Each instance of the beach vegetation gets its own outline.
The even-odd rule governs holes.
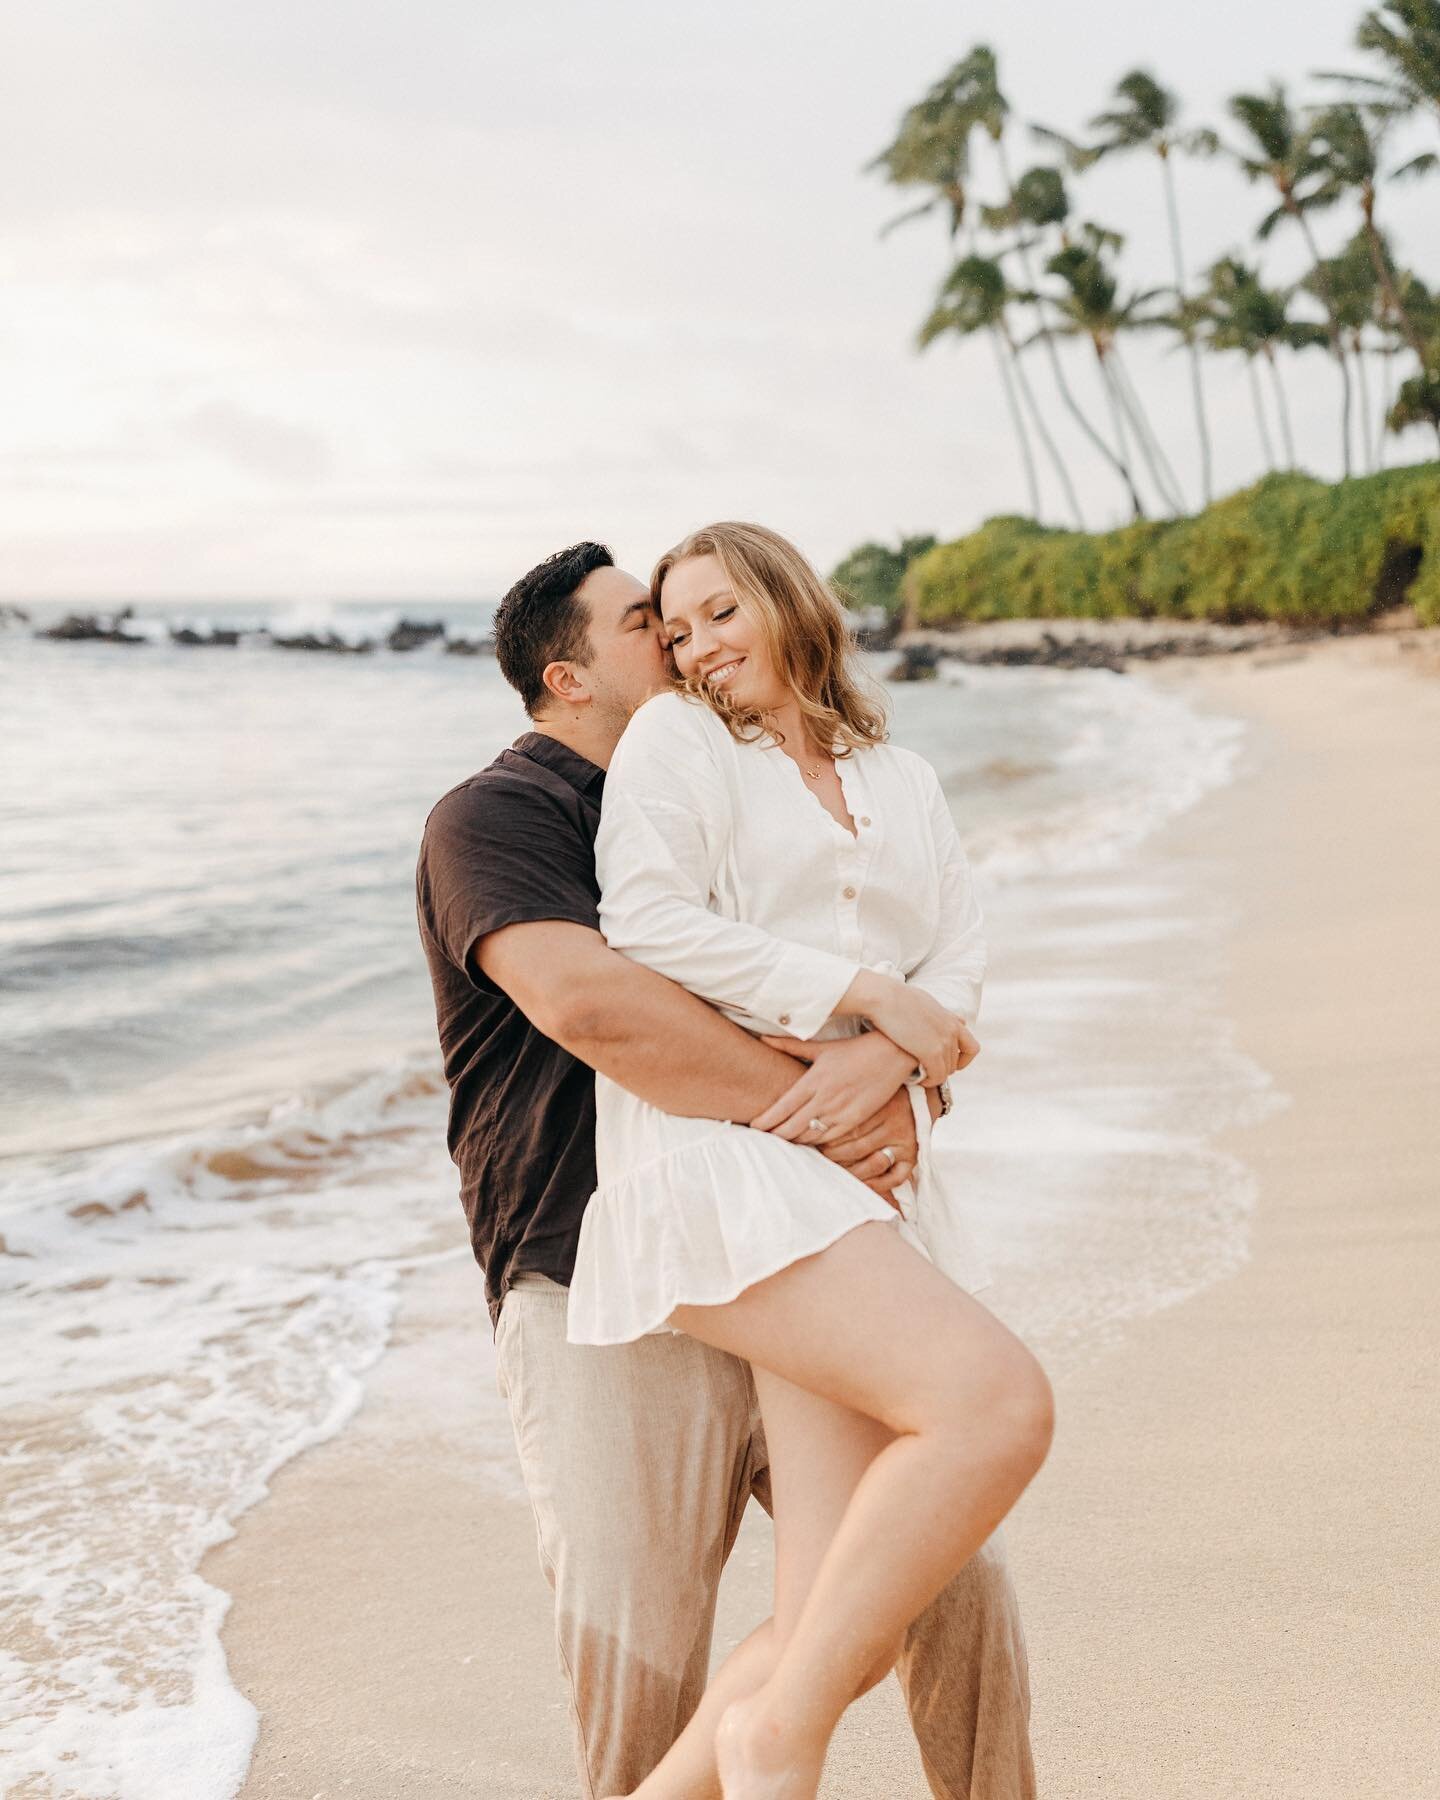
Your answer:
[[[1361,628],[1378,613],[1408,601],[1422,624],[1440,625],[1440,462],[1405,466],[1329,485],[1297,470],[1276,471],[1190,517],[1133,521],[1110,532],[1083,533],[1012,514],[993,518],[962,538],[938,545],[914,559],[904,577],[907,624],[933,627],[1018,617],[1170,618],[1228,624],[1267,622],[1338,629]]]
[[[884,230],[937,215],[945,227],[948,263],[915,338],[922,352],[944,338],[988,339],[998,367],[1037,543],[1060,511],[1079,538],[1086,525],[1069,461],[1055,428],[1063,414],[1107,469],[1134,525],[1209,517],[1214,489],[1206,359],[1242,355],[1266,470],[1299,474],[1284,373],[1296,356],[1335,370],[1337,467],[1344,478],[1382,471],[1389,442],[1422,431],[1440,443],[1440,303],[1386,231],[1387,191],[1440,173],[1440,152],[1427,145],[1396,148],[1405,132],[1430,132],[1440,120],[1440,0],[1386,0],[1362,15],[1352,40],[1367,68],[1311,72],[1326,87],[1311,97],[1280,81],[1229,97],[1221,127],[1184,121],[1181,97],[1145,68],[1126,71],[1079,134],[1031,121],[1027,130],[1055,159],[1015,169],[1016,116],[990,45],[974,45],[904,112],[892,139],[867,166],[912,201]],[[1087,171],[1117,155],[1154,157],[1164,197],[1171,263],[1164,282],[1133,278],[1120,267],[1126,234],[1074,210]],[[1216,157],[1269,198],[1248,247],[1234,246],[1193,274],[1186,262],[1177,161]],[[1187,496],[1171,453],[1185,414],[1173,410],[1160,431],[1122,352],[1138,333],[1168,335],[1187,356],[1200,492]],[[1262,264],[1271,240],[1293,240],[1305,259],[1297,279],[1281,283]],[[1351,224],[1340,247],[1322,253],[1313,222],[1323,214]],[[1084,347],[1097,400],[1087,403],[1072,359]],[[1261,482],[1249,494],[1301,493],[1301,486]],[[1029,377],[1036,356],[1043,360],[1050,392]]]
[[[937,537],[928,534],[901,538],[895,547],[872,541],[858,546],[832,572],[831,581],[849,607],[860,612],[876,608],[888,620],[900,618],[904,605],[903,581],[911,563],[936,545]]]

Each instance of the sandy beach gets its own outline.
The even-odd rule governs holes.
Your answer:
[[[1287,1104],[1216,1143],[1254,1172],[1256,1196],[1246,1260],[1201,1291],[1124,1326],[1056,1372],[1059,1428],[1049,1462],[1005,1528],[1030,1643],[1039,1788],[1051,1799],[1180,1800],[1215,1795],[1411,1799],[1440,1795],[1434,1622],[1440,1607],[1440,1503],[1435,1488],[1440,1252],[1440,952],[1435,941],[1440,874],[1440,684],[1432,634],[1365,637],[1148,666],[1132,678],[1177,686],[1199,703],[1255,722],[1239,778],[1163,828],[1136,856],[1209,889],[1230,917],[1216,997],[1240,1049],[1262,1067]],[[232,1677],[262,1720],[244,1800],[478,1796],[482,1800],[536,1800],[575,1793],[545,1585],[517,1475],[482,1450],[503,1422],[478,1274],[464,1251],[409,1273],[391,1346],[369,1378],[365,1403],[344,1432],[288,1465],[201,1572],[234,1598],[222,1635]],[[846,1717],[827,1771],[826,1796],[918,1800],[927,1793],[892,1681]],[[722,1592],[719,1654],[768,1610],[768,1525],[753,1507]],[[1015,1295],[986,1296],[1003,1317]]]

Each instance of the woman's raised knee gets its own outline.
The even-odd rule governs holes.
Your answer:
[[[1037,1359],[1019,1340],[1006,1334],[1008,1341],[995,1345],[985,1366],[977,1370],[972,1352],[967,1359],[956,1358],[943,1386],[933,1427],[954,1440],[960,1455],[972,1455],[982,1445],[988,1458],[1013,1467],[1023,1486],[1036,1473],[1048,1454],[1054,1431],[1054,1395],[1050,1382]]]

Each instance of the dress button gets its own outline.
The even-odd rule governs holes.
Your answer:
[[[862,816],[860,822],[863,827],[869,827],[872,822],[869,816]]]
[[[847,899],[854,899],[856,896],[856,889],[852,886],[846,886],[843,891],[843,896]]]
[[[790,1022],[790,1015],[786,1013],[779,1014],[778,1023],[784,1026],[788,1026]]]

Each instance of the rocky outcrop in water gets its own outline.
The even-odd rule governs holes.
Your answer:
[[[343,655],[360,655],[373,653],[375,641],[369,637],[350,642],[333,631],[323,633],[307,632],[286,636],[277,635],[268,631],[262,633],[275,647],[286,650]]]
[[[134,616],[134,607],[126,607],[114,615],[94,614],[69,614],[57,625],[35,631],[38,638],[69,642],[103,642],[133,645],[148,642],[144,636],[126,631],[125,626]]]
[[[898,661],[888,672],[888,679],[894,682],[913,682],[936,679],[941,653],[939,649],[929,643],[912,643],[905,646]]]
[[[445,637],[446,629],[443,621],[431,622],[420,622],[403,619],[390,631],[385,640],[386,647],[394,652],[405,653]]]
[[[189,647],[234,647],[238,645],[242,634],[238,629],[214,628],[207,632],[201,632],[189,627],[170,627],[168,635],[172,643]]]

